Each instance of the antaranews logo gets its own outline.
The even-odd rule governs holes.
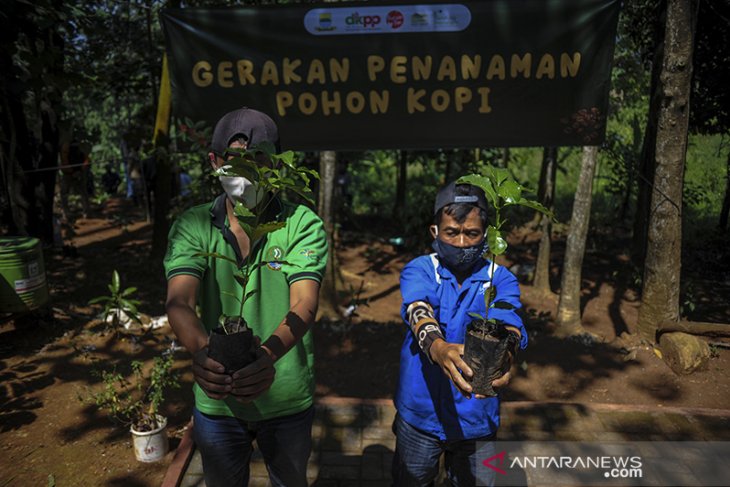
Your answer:
[[[503,451],[486,459],[482,463],[483,465],[489,468],[502,475],[506,475],[507,473],[506,471],[492,464],[493,460],[494,461],[498,462],[499,466],[503,466],[506,454],[506,451]]]
[[[540,456],[525,456],[514,456],[505,468],[512,469],[519,468],[523,470],[529,469],[552,470],[558,471],[565,470],[582,470],[586,471],[599,470],[604,478],[613,479],[643,478],[643,462],[640,456]],[[507,471],[503,467],[506,463],[507,450],[504,450],[482,461],[482,465],[501,475],[507,475]]]

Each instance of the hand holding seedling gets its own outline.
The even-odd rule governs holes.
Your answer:
[[[232,394],[238,402],[244,403],[251,402],[264,393],[270,388],[273,383],[275,376],[274,359],[264,347],[259,347],[256,353],[257,357],[254,362],[235,372],[232,376]]]
[[[463,374],[470,378],[473,375],[472,371],[463,359],[464,345],[460,344],[450,343],[443,340],[436,340],[430,348],[431,359],[440,366],[442,370],[464,397],[471,398],[472,386],[464,379]]]
[[[218,362],[208,357],[208,348],[207,346],[200,349],[193,354],[193,365],[192,369],[195,380],[198,384],[209,397],[213,399],[223,399],[231,393],[232,388],[231,384],[233,380],[231,376],[225,373],[225,367]]]

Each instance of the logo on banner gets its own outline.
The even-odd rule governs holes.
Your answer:
[[[332,14],[328,12],[320,13],[318,18],[319,22],[317,27],[315,29],[320,32],[325,31],[331,31],[337,29],[332,23]]]
[[[390,25],[394,29],[398,29],[403,25],[404,21],[404,17],[402,13],[396,10],[394,10],[389,12],[386,19],[386,23]]]
[[[378,6],[360,6],[354,11],[351,7],[327,8],[309,10],[304,17],[304,26],[309,33],[315,35],[375,35],[398,34],[409,32],[457,32],[465,30],[471,24],[471,11],[463,4],[429,4],[427,5],[391,5],[386,7]]]
[[[443,9],[437,9],[434,14],[434,23],[438,26],[454,26],[458,24],[457,16],[449,10]]]
[[[347,17],[346,17],[345,21],[348,26],[361,26],[365,28],[375,28],[381,21],[381,17],[378,15],[361,15],[357,12],[354,13]]]
[[[411,15],[410,20],[411,26],[416,27],[423,27],[429,25],[429,17],[427,13],[420,13],[416,12]]]

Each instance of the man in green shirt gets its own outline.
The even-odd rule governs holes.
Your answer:
[[[241,177],[220,177],[224,192],[212,202],[192,208],[179,217],[171,228],[165,266],[168,287],[166,307],[170,324],[178,339],[192,355],[192,368],[195,380],[194,439],[201,453],[207,487],[247,486],[252,445],[255,438],[266,463],[273,486],[306,486],[306,467],[310,452],[314,386],[312,337],[309,330],[317,311],[319,287],[327,258],[327,246],[322,220],[306,206],[290,206],[274,200],[267,205],[268,218],[286,222],[286,226],[252,243],[232,212],[238,201],[251,209],[262,208],[268,200],[258,201],[255,183]],[[255,334],[262,342],[256,353],[257,361],[229,375],[221,364],[208,357],[208,336],[221,315],[238,315],[242,289],[234,278],[235,266],[228,260],[209,257],[202,254],[220,254],[239,262],[268,262],[256,268],[246,289],[259,291],[245,301],[243,315]],[[232,157],[230,152],[268,142],[278,145],[278,129],[271,118],[255,110],[244,108],[226,114],[215,126],[209,157],[211,166],[216,170]],[[200,305],[200,318],[194,311]]]

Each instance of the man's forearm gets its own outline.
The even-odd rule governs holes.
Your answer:
[[[309,330],[315,319],[317,306],[316,303],[309,300],[303,299],[295,302],[285,317],[272,334],[262,345],[269,353],[275,361],[287,353]]]
[[[432,306],[424,301],[417,301],[408,305],[407,312],[410,327],[416,338],[417,344],[430,361],[432,358],[431,350],[432,346],[439,342],[445,342],[445,338],[435,317]]]
[[[194,354],[203,347],[207,346],[208,338],[198,317],[194,310],[188,304],[172,302],[167,305],[166,309],[170,325],[173,331],[180,342],[191,354]]]

